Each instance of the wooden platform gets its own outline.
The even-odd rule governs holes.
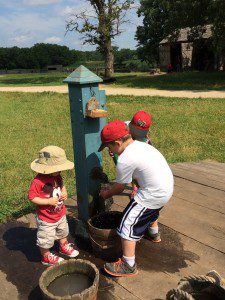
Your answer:
[[[161,222],[167,226],[185,235],[219,251],[225,253],[225,164],[214,162],[200,162],[198,163],[180,163],[172,165],[172,170],[175,177],[175,189],[173,198],[162,213]],[[175,212],[173,220],[171,218],[171,214]]]
[[[141,275],[141,278],[128,281],[124,279],[119,280],[120,285],[131,292],[135,299],[165,299],[166,292],[170,289],[176,287],[179,280],[184,276],[196,274],[205,274],[210,270],[215,269],[225,278],[224,264],[225,266],[225,164],[211,161],[205,161],[196,163],[179,163],[171,165],[175,181],[175,188],[173,197],[163,209],[159,218],[160,228],[162,235],[162,242],[159,244],[154,244],[143,239],[137,246],[137,252],[136,256]],[[115,201],[113,209],[122,211],[129,201],[127,191],[121,196],[115,197]],[[138,282],[139,288],[134,287]]]
[[[180,163],[171,165],[175,180],[175,190],[172,198],[162,211],[159,219],[162,243],[156,244],[144,239],[137,243],[136,260],[138,265],[139,275],[135,277],[125,278],[109,278],[101,271],[99,290],[97,300],[165,300],[167,292],[171,289],[177,287],[177,283],[182,277],[195,274],[205,275],[210,270],[215,269],[225,278],[225,170],[225,164],[208,161],[196,163]],[[17,220],[10,221],[0,225],[0,253],[1,257],[0,268],[0,287],[3,292],[0,296],[0,300],[13,299],[25,300],[29,299],[36,300],[41,300],[40,291],[38,287],[38,279],[45,268],[40,262],[40,254],[35,244],[36,232],[35,214],[30,214]],[[77,244],[80,252],[79,258],[91,260],[102,271],[105,261],[97,257],[82,245],[78,240]],[[73,213],[77,212],[76,203],[74,198],[67,201],[68,217],[70,225],[71,241],[74,242],[74,222]],[[130,189],[121,195],[114,198],[113,210],[123,210],[129,201]]]

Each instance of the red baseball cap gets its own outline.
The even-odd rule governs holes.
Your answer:
[[[106,147],[107,143],[114,141],[130,133],[128,126],[122,121],[120,120],[115,120],[110,122],[104,126],[101,132],[101,139],[102,143],[98,150],[99,152],[103,150]]]
[[[135,127],[141,130],[148,130],[150,126],[151,122],[151,115],[147,112],[143,111],[139,111],[135,113],[130,123],[131,124]]]

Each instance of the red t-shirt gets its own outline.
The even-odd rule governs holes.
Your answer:
[[[31,183],[28,193],[28,198],[31,200],[37,197],[45,199],[47,198],[56,197],[60,198],[61,192],[63,185],[62,177],[60,175],[58,176],[54,176],[38,174],[33,180]],[[37,205],[37,213],[38,217],[42,220],[50,223],[54,223],[61,219],[66,213],[66,208],[63,201],[59,201],[57,206],[56,207],[51,205]]]

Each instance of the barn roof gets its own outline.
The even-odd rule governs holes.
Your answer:
[[[188,28],[184,28],[180,29],[179,36],[178,34],[177,42],[187,42],[188,40],[188,34],[190,33],[191,29],[190,27],[186,27]],[[211,37],[212,35],[212,25],[206,25],[205,28],[206,29],[202,37],[206,39]],[[168,36],[159,43],[160,45],[165,44],[170,42],[169,39],[170,36]]]

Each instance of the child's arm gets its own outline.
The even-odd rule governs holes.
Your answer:
[[[37,205],[46,205],[46,206],[48,205],[57,206],[58,202],[58,198],[52,198],[54,197],[48,198],[44,198],[36,197],[32,199],[29,200],[33,203]]]
[[[102,189],[99,194],[101,198],[106,199],[107,199],[115,195],[117,195],[123,192],[125,188],[125,184],[115,183],[108,189]]]

